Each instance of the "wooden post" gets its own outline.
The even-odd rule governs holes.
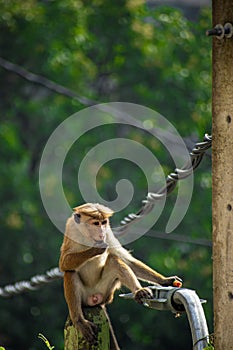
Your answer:
[[[94,323],[98,328],[98,343],[94,346],[86,342],[82,335],[73,325],[69,317],[66,322],[64,332],[64,349],[67,350],[120,350],[108,316],[105,307],[98,306],[94,307],[87,307],[83,308],[84,315],[86,319]]]
[[[232,329],[233,321],[233,37],[220,39],[213,37],[213,146],[212,144],[213,152],[213,268],[214,302],[214,318],[215,350],[229,350],[233,349],[233,333]],[[219,24],[223,25],[228,22],[233,23],[233,0],[213,0],[213,27]]]

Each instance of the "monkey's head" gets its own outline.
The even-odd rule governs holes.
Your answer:
[[[109,208],[99,204],[86,203],[73,209],[74,211],[73,215],[75,223],[78,225],[79,231],[82,235],[92,243],[92,245],[99,244],[105,242],[108,230],[110,229],[109,218],[115,213]]]

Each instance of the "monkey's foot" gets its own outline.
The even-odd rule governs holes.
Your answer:
[[[164,278],[166,279],[160,284],[164,286],[169,286],[178,287],[178,288],[182,287],[182,279],[176,276],[170,276],[172,277]]]
[[[142,304],[143,304],[143,299],[151,299],[153,298],[153,294],[150,288],[145,287],[145,288],[138,289],[135,293],[134,298],[137,303]]]
[[[93,323],[89,321],[85,320],[80,320],[76,322],[76,326],[77,328],[82,334],[85,340],[89,343],[95,345],[97,342],[98,327]]]

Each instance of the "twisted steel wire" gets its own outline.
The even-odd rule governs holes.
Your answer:
[[[121,221],[121,226],[119,228],[115,229],[114,233],[118,236],[123,235],[129,225],[133,224],[133,223],[142,219],[146,215],[151,212],[155,205],[157,200],[162,199],[168,195],[174,190],[176,186],[178,181],[187,178],[192,172],[192,171],[196,169],[200,163],[206,151],[211,147],[212,143],[212,135],[205,134],[203,141],[196,143],[194,147],[190,153],[191,161],[192,162],[185,166],[181,169],[177,169],[173,172],[168,175],[166,181],[166,185],[159,190],[159,191],[155,193],[151,192],[148,193],[146,199],[142,200],[143,205],[141,209],[135,214],[132,213],[128,215]],[[191,168],[189,165],[191,163]]]
[[[36,290],[42,285],[50,283],[63,277],[63,273],[60,271],[58,267],[57,267],[47,271],[45,274],[36,275],[32,277],[29,281],[23,281],[17,282],[14,284],[8,285],[4,287],[0,288],[0,296],[3,297],[8,297],[17,295],[27,291],[31,291]]]
[[[144,204],[137,214],[131,213],[121,221],[121,225],[117,230],[116,235],[122,235],[126,231],[128,226],[141,219],[151,211],[156,203],[156,201],[171,193],[175,188],[178,181],[184,179],[188,177],[192,171],[196,169],[200,163],[206,151],[211,147],[212,143],[212,136],[207,134],[206,134],[203,141],[196,143],[190,154],[191,160],[191,167],[185,166],[181,169],[175,169],[175,171],[168,175],[166,182],[166,186],[162,188],[156,193],[148,192],[147,198],[141,202]],[[21,281],[14,284],[8,285],[4,287],[0,287],[0,297],[9,297],[17,295],[27,291],[31,291],[36,290],[42,285],[50,283],[63,277],[63,273],[57,267],[47,271],[45,274],[36,275],[32,277],[29,281]]]

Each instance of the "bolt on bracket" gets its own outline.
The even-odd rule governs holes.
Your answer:
[[[212,29],[206,31],[206,35],[209,36],[215,36],[220,40],[224,38],[231,38],[233,35],[233,27],[231,23],[226,23],[224,26],[220,24],[218,24]]]

